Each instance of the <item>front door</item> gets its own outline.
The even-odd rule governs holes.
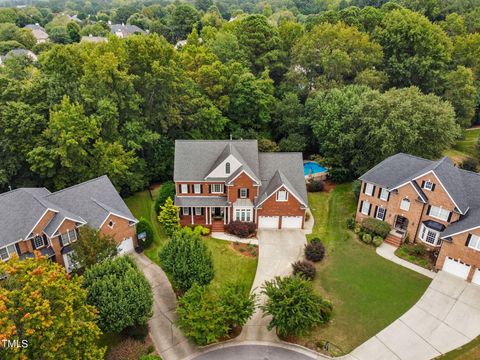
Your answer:
[[[397,216],[395,222],[395,229],[403,231],[406,231],[408,226],[408,219],[402,216],[398,215]]]
[[[214,210],[213,217],[216,218],[223,218],[223,208],[219,207],[215,207]]]

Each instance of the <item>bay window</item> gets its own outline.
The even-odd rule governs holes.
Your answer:
[[[423,224],[420,230],[420,236],[419,236],[422,241],[433,246],[438,246],[440,241],[439,239],[440,233],[440,232],[434,230],[429,228]]]
[[[240,208],[236,208],[235,211],[235,221],[249,222],[252,221],[252,209]]]
[[[0,249],[0,259],[3,261],[7,261],[13,254],[17,254],[17,251],[15,245],[9,245],[9,246],[1,248]]]

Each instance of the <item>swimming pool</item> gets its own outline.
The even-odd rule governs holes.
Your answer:
[[[327,172],[327,169],[315,162],[305,162],[304,165],[304,176],[314,175],[314,174]]]

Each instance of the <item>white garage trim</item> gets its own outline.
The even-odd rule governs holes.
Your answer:
[[[279,225],[279,216],[259,216],[258,219],[258,226],[259,228],[268,229],[278,229]]]
[[[126,253],[133,252],[134,249],[133,240],[131,237],[126,239],[119,244],[117,248],[118,250],[118,254],[121,255]]]
[[[442,270],[446,272],[459,277],[465,280],[466,280],[469,274],[471,266],[460,261],[446,256],[445,261]]]
[[[301,229],[302,227],[303,220],[303,216],[282,216],[282,220],[281,227],[287,229]]]
[[[480,285],[480,268],[477,268],[474,273],[472,280],[472,283],[479,285]]]

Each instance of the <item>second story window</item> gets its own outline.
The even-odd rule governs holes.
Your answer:
[[[17,251],[15,245],[9,245],[9,246],[1,248],[0,249],[0,259],[4,261],[7,261],[13,254],[17,254]]]
[[[223,193],[224,191],[224,185],[222,184],[212,184],[210,185],[211,191],[211,193]]]
[[[196,194],[200,194],[201,192],[201,184],[194,184],[194,193]]]
[[[467,246],[475,250],[476,250],[480,251],[480,237],[476,235],[470,234],[468,237],[467,242]]]
[[[187,194],[188,192],[188,184],[181,184],[180,187],[180,193],[183,194]]]
[[[434,190],[434,184],[429,180],[423,182],[423,186],[422,187],[427,190],[432,191]]]
[[[228,161],[225,165],[225,170],[226,174],[230,174],[231,170],[231,165]]]
[[[364,193],[367,195],[372,196],[373,194],[374,189],[374,185],[370,183],[366,183],[365,186]]]
[[[405,198],[401,201],[400,205],[400,209],[405,211],[409,211],[410,205],[410,200],[406,198]]]
[[[367,201],[363,201],[361,205],[361,207],[360,212],[365,215],[369,215],[370,214],[370,210],[371,204]]]
[[[427,215],[445,221],[449,221],[450,216],[451,212],[447,210],[440,207],[434,206],[430,206],[429,210],[427,211]]]
[[[42,236],[37,236],[33,239],[35,249],[41,248],[45,246],[45,242]]]
[[[248,189],[244,188],[241,188],[239,191],[239,197],[242,198],[247,198],[248,196]]]
[[[381,200],[388,201],[389,196],[389,192],[386,189],[382,188],[381,189],[379,195],[379,197]]]
[[[280,202],[287,201],[288,199],[288,192],[284,190],[278,190],[276,196],[276,200]]]

